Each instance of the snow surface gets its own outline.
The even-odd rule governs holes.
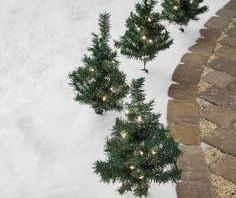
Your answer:
[[[110,112],[103,116],[98,116],[87,106],[78,104],[72,100],[74,96],[72,88],[68,86],[68,73],[78,66],[82,64],[81,59],[91,41],[90,32],[97,32],[97,17],[99,12],[108,11],[112,13],[112,33],[113,39],[117,39],[125,30],[124,24],[127,17],[137,1],[103,0],[14,0],[0,0],[0,110],[0,198],[117,198],[121,197],[116,191],[116,186],[99,183],[99,177],[93,174],[92,163],[98,159],[104,159],[103,150],[104,140],[109,133],[117,114]],[[207,20],[229,0],[206,0],[205,3],[210,6],[210,11],[201,16],[201,21],[190,23],[185,33],[181,33],[176,26],[167,24],[167,29],[171,32],[174,39],[174,43],[171,48],[163,52],[151,63],[147,65],[151,73],[147,75],[140,71],[142,64],[138,62],[121,57],[118,59],[122,62],[121,67],[128,75],[129,79],[146,76],[146,83],[147,97],[156,99],[156,110],[162,114],[162,122],[166,123],[167,90],[171,82],[171,76],[181,57],[199,36],[199,30]],[[153,184],[152,186],[150,198],[176,198],[175,185],[170,184],[162,185]],[[131,198],[133,194],[125,194],[124,198]]]

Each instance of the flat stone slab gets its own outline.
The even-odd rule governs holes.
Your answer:
[[[178,83],[186,84],[197,85],[200,81],[201,75],[203,71],[203,67],[196,67],[189,65],[183,64],[179,64],[176,68],[173,74],[172,79],[174,81]]]
[[[222,31],[227,28],[230,22],[230,20],[226,18],[222,17],[217,17],[216,16],[212,17],[204,26],[207,28],[210,28],[215,29],[222,30]]]
[[[198,89],[196,85],[194,86],[195,85],[179,84],[172,84],[169,89],[168,92],[169,97],[177,99],[193,99],[197,97],[198,93]]]
[[[215,29],[210,28],[206,29],[201,29],[200,31],[200,35],[204,38],[210,39],[214,41],[215,41],[221,36],[222,32],[222,31]]]
[[[177,165],[182,171],[182,175],[181,180],[184,181],[208,181],[209,178],[208,177],[209,171],[205,161],[201,147],[202,146],[194,146],[190,145],[188,146],[182,146],[183,155],[177,160]]]
[[[225,154],[227,155],[217,163],[215,167],[212,167],[211,173],[212,172],[230,181],[235,184],[236,184],[236,157],[234,157],[228,154]]]
[[[233,95],[236,95],[236,81],[233,82],[227,86],[227,90]]]
[[[225,46],[225,45],[217,49],[216,50],[215,52],[216,56],[223,57],[227,59],[229,59],[235,61],[236,61],[236,49],[232,48],[228,46]]]
[[[228,153],[234,155],[236,158],[236,132],[235,132],[229,128],[230,129],[226,129],[218,128],[218,129],[204,138],[203,141],[208,144],[215,147],[220,150],[224,153]]]
[[[195,42],[197,43],[188,49],[191,51],[191,52],[199,54],[204,56],[208,56],[208,57],[212,55],[215,47],[216,47],[216,42],[210,39],[204,38],[200,38]]]
[[[200,130],[198,126],[194,125],[172,125],[174,126],[170,126],[169,128],[171,132],[171,134],[176,141],[183,144],[190,145],[200,145],[201,142],[200,137]]]
[[[229,18],[235,18],[236,17],[236,13],[235,10],[229,9],[224,9],[226,8],[222,9],[219,10],[219,12],[218,10],[216,14],[219,16]]]
[[[208,66],[213,69],[217,71],[224,72],[235,77],[236,77],[236,61],[234,61],[221,57],[217,57],[215,58],[208,63]]]
[[[235,120],[236,122],[236,113],[232,111],[228,110],[225,109],[225,108],[213,105],[209,110],[207,109],[203,110],[202,113],[202,118],[206,120],[208,120],[214,123],[223,128],[228,128]]]
[[[176,187],[177,195],[178,198],[215,198],[213,190],[211,185],[210,182],[204,181],[206,182],[198,181],[191,181],[189,182],[182,182],[178,183]]]
[[[202,68],[203,66],[204,65],[205,65],[208,60],[208,57],[197,54],[191,53],[186,53],[181,59],[181,63],[182,63],[189,66],[198,67]]]
[[[223,44],[221,45],[226,45],[233,48],[236,48],[236,37],[228,36],[219,41],[219,43]]]
[[[204,99],[214,104],[220,105],[223,106],[229,106],[235,102],[235,98],[231,95],[228,94],[225,89],[217,88],[216,86],[212,86],[205,91],[200,94],[199,97]]]
[[[190,124],[195,125],[199,123],[199,115],[198,108],[197,104],[195,100],[169,100],[168,103],[168,113],[167,117],[168,123],[171,127],[171,125],[180,124]]]
[[[226,72],[211,71],[202,78],[204,81],[209,83],[215,85],[220,88],[225,88],[231,83],[235,80],[236,80],[236,78],[231,76],[231,75],[224,73]]]

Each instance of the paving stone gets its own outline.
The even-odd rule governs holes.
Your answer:
[[[222,32],[222,31],[216,29],[208,28],[206,29],[201,29],[200,31],[200,35],[205,38],[210,39],[214,41],[215,41],[221,36]]]
[[[177,142],[188,145],[200,145],[201,142],[200,137],[200,130],[198,126],[192,125],[174,125],[169,127],[170,130],[172,135]]]
[[[232,0],[230,2],[225,5],[223,9],[230,9],[235,10],[236,8],[236,1]]]
[[[215,167],[212,168],[211,172],[212,172],[230,181],[235,184],[236,184],[236,157],[232,156],[233,155],[225,154],[227,155],[217,163]]]
[[[225,88],[231,83],[236,80],[234,76],[233,78],[232,76],[227,74],[224,72],[213,71],[207,74],[202,78],[204,81],[209,83],[215,85],[220,88]]]
[[[232,48],[229,47],[224,45],[225,46],[223,46],[220,48],[216,49],[215,54],[217,55],[215,56],[223,57],[227,59],[229,59],[235,61],[236,61],[236,49]]]
[[[234,103],[235,102],[235,98],[227,92],[226,91],[225,89],[217,88],[216,86],[212,86],[205,91],[200,94],[199,97],[204,99],[214,104],[220,105],[223,106],[228,106]]]
[[[235,132],[230,128],[227,129],[217,128],[215,131],[204,138],[203,141],[210,145],[215,147],[220,150],[224,153],[228,153],[233,155],[236,156],[236,132]]]
[[[227,90],[233,95],[236,95],[236,80],[234,81],[230,84],[227,86]]]
[[[233,48],[236,48],[236,36],[235,38],[230,36],[228,36],[224,38],[220,41],[219,42],[224,45],[226,45]]]
[[[196,85],[200,82],[200,79],[203,71],[203,67],[196,67],[184,64],[179,64],[176,68],[173,74],[172,79],[174,81],[178,83]]]
[[[205,161],[201,147],[202,146],[194,146],[190,145],[186,146],[187,145],[181,147],[181,148],[183,152],[182,156],[177,160],[177,165],[182,171],[181,181],[208,181],[209,178],[208,177],[209,171]]]
[[[191,52],[199,54],[204,56],[208,56],[208,57],[212,55],[215,47],[216,47],[216,42],[210,39],[204,38],[200,38],[195,42],[197,43],[188,49],[191,51]]]
[[[234,61],[221,57],[216,57],[216,58],[212,60],[208,63],[208,67],[209,67],[217,71],[223,72],[227,72],[226,73],[236,77],[236,61]]]
[[[225,32],[227,35],[234,36],[235,38],[236,34],[236,27],[232,27],[232,28],[225,30]]]
[[[235,18],[236,17],[236,13],[235,10],[230,9],[226,9],[224,8],[222,9],[221,9],[216,13],[218,16],[230,18]]]
[[[198,181],[192,181],[188,182],[181,182],[177,184],[176,189],[178,198],[215,198],[214,193],[211,185],[210,182],[204,181],[206,182]]]
[[[197,67],[198,67],[202,68],[203,66],[204,65],[205,65],[208,60],[208,57],[197,54],[191,53],[187,53],[182,57],[181,62],[182,63],[186,65]]]
[[[226,18],[222,17],[217,17],[215,16],[211,18],[204,26],[207,28],[211,28],[215,29],[222,30],[222,31],[227,28],[230,22],[230,20]]]
[[[236,113],[232,111],[228,110],[227,110],[224,108],[217,106],[213,105],[215,106],[211,106],[211,107],[208,111],[208,109],[203,110],[202,113],[202,118],[206,120],[208,120],[214,123],[223,128],[228,128],[235,120],[236,122]]]
[[[176,124],[194,124],[192,125],[198,124],[199,120],[199,115],[198,108],[197,104],[195,100],[169,100],[168,103],[168,113],[167,117],[168,123],[170,126]]]
[[[184,84],[172,84],[169,89],[168,92],[169,97],[171,97],[177,99],[192,99],[196,98],[198,93],[198,89],[197,86]]]

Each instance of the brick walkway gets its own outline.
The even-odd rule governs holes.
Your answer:
[[[183,156],[178,161],[178,165],[183,171],[181,182],[177,184],[177,190],[178,198],[236,198],[236,96],[236,0],[231,0],[225,7],[217,12],[217,16],[213,17],[205,24],[205,28],[200,31],[202,37],[198,39],[195,45],[190,48],[190,53],[185,54],[182,58],[180,63],[176,68],[173,75],[173,81],[177,82],[169,87],[169,96],[174,99],[168,101],[168,123],[174,137],[181,145],[184,152]]]

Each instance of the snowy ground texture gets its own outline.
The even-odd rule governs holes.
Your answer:
[[[0,0],[0,147],[0,198],[117,198],[121,197],[115,190],[117,186],[100,184],[98,177],[93,174],[92,165],[95,160],[104,158],[103,153],[104,138],[110,133],[110,129],[114,123],[115,113],[110,112],[103,116],[97,116],[88,106],[80,105],[72,100],[74,96],[72,89],[68,85],[68,73],[81,64],[81,58],[91,41],[90,33],[97,30],[97,17],[99,12],[108,11],[112,13],[112,33],[113,39],[117,39],[124,31],[125,20],[137,1],[103,0],[5,0]],[[141,63],[120,57],[121,67],[128,75],[129,80],[141,76],[146,76],[146,88],[149,99],[156,98],[156,110],[162,114],[162,122],[166,123],[167,90],[171,82],[171,76],[181,57],[195,41],[199,35],[199,30],[207,20],[229,0],[206,0],[205,4],[210,5],[210,11],[202,16],[199,22],[192,22],[187,28],[185,33],[181,33],[176,26],[167,24],[167,28],[171,33],[174,39],[174,43],[171,48],[163,52],[148,66],[150,72],[147,76],[141,70]],[[152,185],[150,198],[176,198],[175,186],[171,184],[161,185]],[[133,194],[125,194],[124,198],[131,198]]]

